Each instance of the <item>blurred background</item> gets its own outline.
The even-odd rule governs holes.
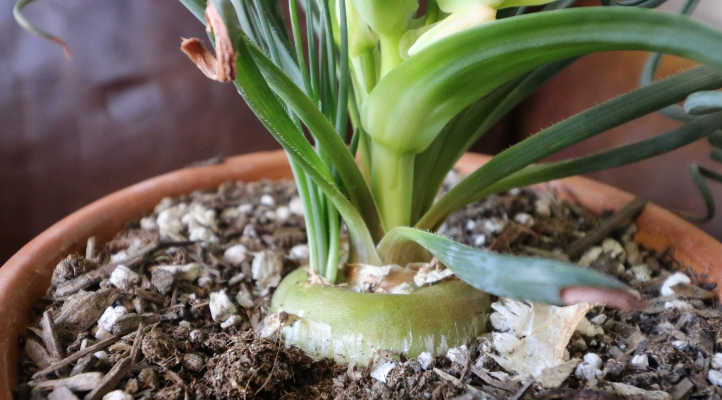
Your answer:
[[[201,25],[176,1],[125,0],[121,1],[43,0],[26,8],[27,18],[67,41],[74,57],[67,61],[60,48],[20,29],[11,17],[14,0],[0,0],[0,124],[0,264],[6,260],[27,241],[72,211],[108,193],[158,174],[214,157],[278,148],[231,87],[206,80],[178,49],[181,37],[205,37]],[[474,147],[475,151],[495,153],[516,141],[589,106],[636,87],[646,55],[632,51],[587,56],[575,63],[512,113]],[[714,166],[708,159],[709,145],[702,141],[656,159],[591,176],[672,208],[703,212],[702,202],[687,175],[687,165],[693,161]],[[555,158],[584,154],[604,146],[618,145],[669,130],[678,124],[657,114],[633,122],[569,150]],[[719,0],[702,0],[694,16],[722,29],[722,6]],[[659,76],[687,69],[691,64],[679,59],[665,58]],[[701,227],[718,238],[722,238],[722,217]],[[675,10],[681,6],[682,0],[669,1],[665,8]],[[722,202],[722,185],[712,188]]]

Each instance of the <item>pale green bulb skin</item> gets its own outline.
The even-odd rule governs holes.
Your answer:
[[[360,365],[367,365],[374,356],[385,351],[404,354],[414,358],[424,351],[436,355],[444,354],[449,348],[467,344],[476,337],[485,332],[490,308],[490,299],[488,294],[477,290],[459,280],[450,280],[419,289],[410,294],[396,294],[358,293],[342,288],[307,284],[306,268],[300,268],[290,274],[281,282],[272,299],[271,311],[291,314],[300,319],[281,329],[286,343],[299,347],[315,358],[331,357],[338,362],[354,362]]]
[[[410,21],[418,6],[418,0],[352,0],[355,9],[363,20],[376,32],[383,36],[399,36],[407,30]]]

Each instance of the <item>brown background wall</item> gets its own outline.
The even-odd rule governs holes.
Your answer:
[[[121,1],[45,0],[28,7],[28,17],[67,40],[73,53],[73,60],[68,62],[58,48],[21,30],[12,20],[10,12],[14,0],[0,0],[0,91],[0,117],[2,121],[0,150],[0,262],[33,236],[66,214],[103,195],[145,178],[211,157],[274,148],[275,143],[260,131],[261,126],[245,108],[241,98],[230,88],[206,80],[178,50],[180,36],[203,35],[201,25],[175,1],[125,0]]]
[[[56,220],[98,197],[142,179],[204,159],[277,147],[231,88],[208,81],[176,50],[181,36],[204,36],[200,25],[175,1],[124,0],[120,1],[44,0],[28,7],[27,17],[69,41],[74,60],[67,62],[58,48],[24,32],[11,20],[10,11],[15,0],[0,0],[0,116],[0,263],[23,244]],[[636,69],[641,56],[602,56],[587,58],[548,85],[475,149],[495,152],[519,137],[537,130],[582,108],[632,87],[637,77],[619,73]],[[700,204],[685,175],[687,161],[704,158],[708,147],[702,143],[677,156],[601,174],[596,176],[672,207],[694,207]],[[606,143],[625,141],[674,124],[658,116],[618,130]],[[719,219],[706,227],[722,238],[722,223]],[[581,153],[591,148],[577,148]]]

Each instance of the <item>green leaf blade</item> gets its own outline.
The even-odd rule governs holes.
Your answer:
[[[379,245],[379,253],[384,254],[386,249],[393,248],[400,241],[412,241],[423,247],[454,272],[456,276],[475,288],[497,296],[510,297],[559,305],[565,304],[562,294],[566,288],[579,287],[616,291],[621,297],[629,288],[617,280],[592,269],[580,267],[569,263],[546,259],[505,255],[471,247],[453,241],[447,238],[414,228],[399,227],[391,230]],[[628,293],[630,303],[635,303],[634,296]]]
[[[250,51],[260,71],[269,85],[274,91],[294,112],[306,125],[314,138],[321,146],[338,173],[353,204],[357,205],[373,236],[379,240],[383,232],[378,211],[371,193],[350,151],[329,120],[321,113],[316,105],[277,67],[259,50],[249,42],[248,45]]]
[[[503,83],[540,65],[597,51],[626,50],[645,50],[669,53],[722,68],[722,33],[685,17],[644,9],[612,7],[593,7],[539,13],[504,19],[461,32],[438,42],[406,60],[381,80],[370,94],[362,112],[362,122],[365,129],[375,140],[402,151],[421,152],[429,145],[447,122],[459,112],[474,101]]]
[[[666,133],[644,140],[603,151],[590,155],[557,162],[553,162],[529,166],[490,186],[482,195],[487,195],[502,192],[515,187],[520,187],[561,178],[615,168],[668,152],[688,144],[713,133],[722,125],[722,111],[717,113],[694,119],[682,126]]]
[[[637,118],[684,99],[691,93],[702,90],[710,90],[722,86],[722,73],[707,67],[697,67],[620,96],[586,110],[552,126],[520,142],[498,154],[490,161],[468,176],[432,206],[416,225],[419,229],[434,229],[453,211],[484,196],[487,187],[528,165],[569,146],[633,119]]]

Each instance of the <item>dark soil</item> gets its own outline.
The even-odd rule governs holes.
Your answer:
[[[257,333],[269,305],[274,276],[286,274],[304,262],[305,231],[293,185],[288,182],[262,182],[245,184],[227,183],[215,190],[163,201],[153,214],[131,225],[97,251],[91,239],[85,255],[71,254],[57,266],[48,295],[36,305],[37,319],[22,339],[21,383],[16,392],[17,398],[154,399],[275,398],[475,399],[622,399],[618,384],[623,383],[629,399],[631,386],[655,392],[641,392],[635,398],[704,399],[722,397],[722,388],[711,384],[722,365],[722,355],[713,363],[715,353],[722,351],[722,313],[710,285],[689,272],[690,284],[675,285],[673,295],[660,298],[660,288],[669,275],[681,267],[672,259],[673,249],[657,254],[639,248],[631,241],[635,227],[627,221],[614,225],[603,241],[583,243],[614,216],[595,216],[580,208],[525,191],[515,191],[472,204],[450,218],[440,232],[470,245],[511,253],[563,258],[573,251],[572,261],[585,263],[618,277],[639,291],[649,304],[643,311],[623,312],[601,307],[594,308],[587,317],[604,332],[589,337],[576,332],[568,347],[570,357],[581,359],[593,352],[602,362],[595,380],[573,372],[559,388],[546,389],[537,383],[522,385],[487,356],[489,341],[483,337],[468,346],[463,357],[438,357],[424,367],[416,359],[397,361],[384,383],[371,377],[368,369],[311,359],[295,348],[286,348],[278,337],[262,340]],[[209,304],[228,298],[223,309],[211,312]]]

